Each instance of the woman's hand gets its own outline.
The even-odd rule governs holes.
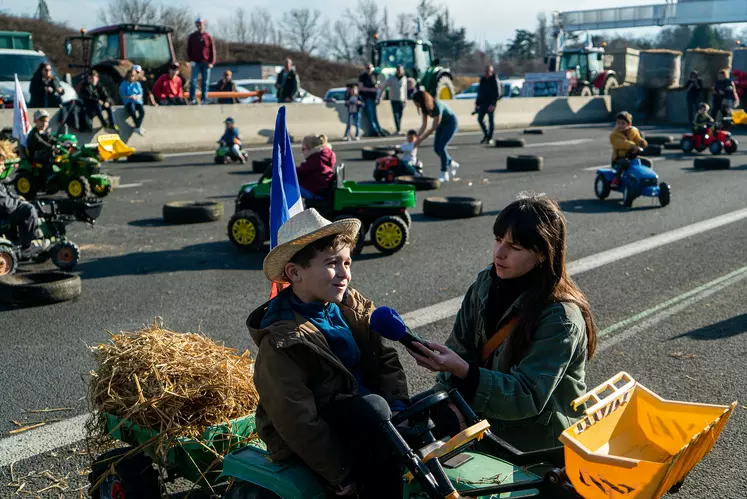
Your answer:
[[[434,372],[448,372],[462,379],[466,378],[469,371],[469,364],[457,354],[446,346],[432,342],[428,342],[424,345],[418,342],[414,342],[413,346],[422,352],[423,356],[408,349],[408,353],[416,360],[417,364]]]

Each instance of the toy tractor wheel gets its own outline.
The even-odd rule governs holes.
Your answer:
[[[436,86],[435,97],[439,100],[452,100],[456,94],[452,79],[449,76],[445,75],[440,77]]]
[[[597,198],[601,200],[605,200],[609,196],[610,192],[610,184],[604,175],[598,174],[595,180],[594,187],[595,194]]]
[[[94,195],[101,198],[106,196],[112,192],[112,187],[111,183],[102,184],[104,183],[98,183],[92,187],[92,192],[93,190]]]
[[[635,198],[634,189],[629,185],[625,185],[623,193],[623,206],[628,207],[632,207],[633,202]]]
[[[371,236],[375,247],[382,253],[391,254],[401,250],[405,245],[409,238],[409,230],[404,220],[396,216],[384,216],[375,220],[371,228]]]
[[[21,171],[16,176],[14,183],[16,192],[27,200],[31,200],[35,198],[38,190],[38,185],[33,175],[29,172],[25,171]]]
[[[2,245],[0,248],[0,277],[12,274],[16,271],[18,262],[15,254],[12,248],[6,245]]]
[[[238,248],[244,251],[254,250],[258,250],[263,247],[266,237],[266,229],[264,223],[258,214],[251,210],[242,210],[235,213],[230,219],[228,225],[228,232],[229,240]]]
[[[712,154],[715,155],[720,155],[724,148],[724,144],[720,141],[716,140],[709,145],[709,149]]]
[[[214,158],[214,163],[217,164],[221,165],[222,164],[226,164],[227,159],[225,155],[221,156],[217,155]]]
[[[738,144],[737,140],[732,137],[730,140],[730,144],[729,145],[725,147],[725,152],[730,155],[738,151]]]
[[[80,255],[80,250],[76,244],[69,241],[66,241],[56,246],[52,252],[52,261],[60,270],[69,270],[75,267],[79,262],[81,254]]]
[[[688,137],[686,137],[680,140],[680,147],[684,153],[691,153],[694,149],[694,143],[692,139]]]
[[[78,177],[70,180],[66,187],[66,191],[69,197],[73,199],[81,199],[89,197],[91,193],[91,187],[89,181],[84,177]]]
[[[406,210],[399,216],[404,220],[407,225],[408,229],[411,228],[412,222],[412,218],[410,213]]]
[[[90,491],[91,497],[104,499],[155,498],[161,497],[161,484],[158,472],[152,465],[152,460],[141,452],[124,458],[125,454],[132,450],[131,446],[110,451],[100,456],[94,463],[88,476],[91,487]],[[114,474],[109,470],[114,467]]]
[[[659,186],[660,190],[658,196],[662,207],[666,206],[670,203],[671,199],[671,187],[666,183],[662,182]]]

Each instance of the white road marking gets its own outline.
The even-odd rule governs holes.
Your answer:
[[[592,255],[570,263],[567,268],[572,276],[705,232],[747,218],[747,208],[729,213],[683,227],[611,250]],[[0,439],[0,467],[71,444],[84,438],[84,423],[90,414],[83,414],[70,419],[21,434]],[[614,336],[600,345],[600,350],[608,348],[665,319],[692,304],[722,289],[747,277],[747,266],[668,302],[636,316],[639,320],[651,316],[647,320],[622,333]],[[412,330],[456,315],[464,297],[460,296],[403,315],[404,320]],[[629,322],[624,322],[606,329],[599,335],[603,336],[627,326]]]
[[[563,141],[547,142],[541,143],[527,144],[523,147],[526,148],[554,147],[578,145],[590,142],[595,139],[587,138],[583,139],[575,139]]]
[[[135,183],[121,184],[116,188],[119,189],[124,189],[137,187],[141,187],[143,184],[142,182],[137,182]]]

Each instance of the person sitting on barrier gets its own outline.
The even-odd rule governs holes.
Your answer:
[[[140,135],[144,135],[144,131],[141,126],[145,115],[145,111],[143,97],[143,88],[141,84],[137,79],[137,75],[134,69],[129,69],[119,88],[120,96],[124,104],[125,111],[131,116],[135,124],[134,131]]]
[[[586,392],[585,375],[587,361],[592,358],[596,348],[597,330],[588,300],[570,277],[566,264],[566,223],[559,205],[543,195],[521,195],[498,214],[493,226],[493,263],[479,273],[467,292],[445,345],[436,342],[416,343],[423,355],[408,351],[421,366],[438,373],[436,387],[447,389],[456,388],[476,413],[490,422],[492,433],[522,451],[557,448],[559,435],[581,417],[584,409],[574,410],[570,403]],[[455,408],[445,406],[439,409],[438,423],[451,436],[464,424]]]
[[[710,107],[706,102],[701,102],[699,106],[693,122],[693,133],[703,136],[710,131],[715,122],[715,121],[709,114]]]
[[[301,149],[305,161],[296,168],[301,194],[304,199],[324,200],[328,193],[335,172],[336,156],[327,140],[325,135],[307,136],[303,139]]]
[[[27,144],[28,157],[33,162],[41,163],[44,172],[47,177],[53,174],[53,167],[54,147],[57,142],[56,138],[51,135],[48,130],[50,115],[45,109],[39,109],[34,114],[34,127],[30,130],[26,140]]]
[[[636,151],[640,148],[645,148],[648,144],[636,127],[632,126],[632,115],[627,112],[621,112],[616,117],[616,124],[610,136],[610,141],[613,150],[612,159],[612,164],[616,169],[616,173],[610,185],[613,187],[619,186],[621,178],[623,174],[629,165],[628,155],[632,152]]]
[[[334,496],[350,496],[364,499],[402,497],[401,469],[384,442],[381,426],[393,413],[407,409],[409,397],[405,373],[396,350],[382,341],[381,336],[371,330],[369,323],[375,305],[351,287],[351,252],[361,226],[357,219],[347,219],[331,223],[311,207],[292,217],[279,228],[277,246],[264,258],[263,271],[268,280],[286,288],[250,314],[246,323],[258,351],[253,375],[259,401],[256,413],[257,430],[273,461],[281,463],[299,459],[328,484]]]
[[[22,258],[30,258],[49,248],[51,244],[50,240],[46,239],[40,227],[37,211],[33,205],[7,188],[5,184],[0,181],[0,218],[6,219],[14,226],[18,226],[19,241]],[[4,172],[7,157],[4,150],[0,148],[0,174]]]
[[[239,161],[243,164],[247,161],[241,152],[241,147],[242,143],[240,139],[240,134],[239,129],[235,125],[234,118],[229,117],[224,120],[225,125],[225,129],[223,134],[218,143],[223,146],[231,148],[231,155],[234,159]]]
[[[110,97],[105,87],[101,84],[98,72],[95,70],[91,70],[88,76],[81,85],[80,96],[84,106],[85,111],[89,118],[98,117],[103,127],[119,132],[119,127],[115,124],[111,105],[109,101]],[[108,120],[104,118],[104,112],[106,112]]]
[[[182,79],[179,75],[179,63],[174,63],[170,64],[168,73],[161,75],[156,82],[152,92],[160,105],[186,105],[186,101],[184,95]]]
[[[419,163],[417,156],[418,147],[417,144],[417,131],[413,129],[407,131],[407,142],[397,147],[398,150],[402,152],[402,157],[400,158],[400,162],[411,175],[417,176],[422,175],[421,171],[418,169]]]

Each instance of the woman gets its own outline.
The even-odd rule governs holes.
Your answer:
[[[731,116],[732,109],[739,105],[739,101],[734,82],[729,77],[727,69],[721,69],[718,74],[718,78],[714,85],[713,106],[714,118],[718,117],[719,111],[721,114],[721,120]]]
[[[564,218],[557,204],[544,197],[521,197],[499,213],[493,228],[495,239],[492,265],[482,271],[467,292],[446,345],[430,342],[426,346],[418,345],[423,354],[410,353],[420,365],[438,373],[436,382],[444,388],[457,388],[476,413],[490,422],[494,434],[523,451],[558,447],[558,436],[580,418],[582,412],[573,410],[571,402],[586,392],[585,376],[586,362],[593,357],[596,345],[596,328],[588,301],[567,273],[565,258],[566,230]]]
[[[302,142],[301,150],[305,160],[297,169],[297,173],[301,194],[304,199],[310,199],[321,200],[325,199],[329,191],[329,187],[335,170],[336,156],[327,140],[325,135],[305,136]]]
[[[124,79],[120,85],[119,91],[126,113],[132,117],[135,126],[134,131],[140,135],[144,135],[144,131],[142,128],[142,123],[145,115],[145,111],[143,97],[144,92],[141,84],[138,80],[137,74],[134,69],[129,69],[126,74]]]
[[[422,117],[422,125],[418,133],[417,147],[429,136],[435,131],[434,150],[441,160],[441,173],[440,178],[441,182],[447,182],[455,178],[459,164],[451,158],[447,151],[447,147],[458,129],[457,116],[442,102],[436,100],[420,86],[412,96],[412,100]],[[432,127],[428,129],[428,117],[432,118]]]
[[[30,99],[29,108],[51,108],[58,107],[62,104],[61,96],[65,93],[57,78],[53,74],[51,65],[45,61],[39,67],[32,77],[29,86]]]

